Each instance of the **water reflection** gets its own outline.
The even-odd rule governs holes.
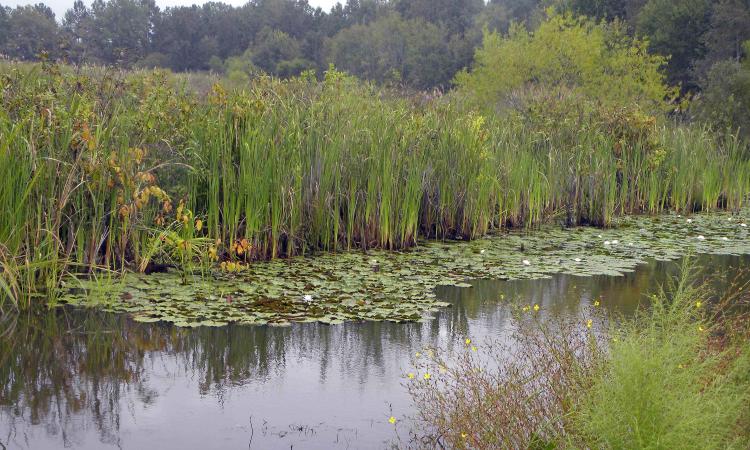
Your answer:
[[[644,299],[644,295],[677,269],[675,263],[651,263],[624,277],[589,277],[557,276],[546,280],[505,282],[477,281],[468,289],[442,288],[439,294],[455,304],[422,324],[348,323],[343,325],[297,324],[287,328],[230,326],[222,328],[180,329],[165,325],[135,323],[125,317],[89,311],[60,310],[30,313],[4,322],[6,327],[13,326],[0,341],[0,448],[101,448],[104,444],[124,448],[290,448],[383,448],[395,437],[394,428],[386,422],[391,413],[400,417],[410,412],[410,403],[401,384],[414,352],[423,348],[461,346],[466,335],[478,342],[508,333],[510,310],[508,303],[515,298],[528,304],[539,303],[546,314],[578,314],[595,299],[602,299],[602,306],[629,314]],[[748,257],[704,256],[700,261],[710,273],[733,275],[750,261]]]

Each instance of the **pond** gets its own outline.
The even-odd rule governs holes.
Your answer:
[[[435,313],[433,319],[415,323],[368,321],[329,325],[321,323],[293,323],[285,327],[231,324],[223,327],[184,328],[167,323],[140,323],[126,315],[68,307],[31,312],[3,322],[5,333],[0,343],[0,448],[88,448],[118,447],[127,449],[246,448],[383,448],[408,441],[408,417],[413,411],[404,385],[416,354],[426,348],[460,348],[467,336],[481,349],[483,342],[508,335],[514,301],[540,305],[539,315],[581,315],[598,299],[604,309],[629,314],[645,299],[645,295],[677,271],[677,263],[651,260],[622,276],[557,274],[549,278],[506,281],[473,280],[470,287],[438,286],[436,296],[452,305]],[[702,255],[695,259],[707,276],[720,275],[718,283],[726,288],[737,274],[748,277],[741,269],[750,266],[750,256]],[[387,422],[391,414],[399,419],[395,426]]]

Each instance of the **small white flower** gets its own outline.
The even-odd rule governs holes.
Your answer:
[[[612,244],[615,245],[619,244],[619,240],[614,240],[613,239]]]
[[[606,246],[609,246],[611,244],[610,241],[609,242],[608,240],[604,242],[605,247]]]
[[[598,236],[598,238],[602,238],[603,237],[600,233]]]
[[[628,246],[633,246],[634,245],[631,241],[630,243],[629,241]]]
[[[308,303],[312,302],[313,298],[312,295],[306,294],[308,295],[304,295],[303,300]]]
[[[700,235],[696,237],[698,238],[696,239],[701,240],[705,240],[705,237],[702,235]]]
[[[745,223],[741,223],[740,226],[743,227],[747,227],[747,224]]]
[[[485,251],[483,248],[481,251],[480,249],[480,254],[484,254],[485,252]]]
[[[692,223],[692,219],[689,218],[685,221],[687,221],[687,223]]]
[[[729,240],[728,237],[723,237],[722,240],[724,241],[728,241]]]
[[[529,266],[531,264],[529,260],[524,260],[522,261],[523,265]]]
[[[732,221],[733,219],[734,218],[730,216],[729,218],[728,216],[728,221]]]
[[[577,262],[581,262],[581,258],[575,258],[574,261]]]
[[[682,214],[678,214],[677,216],[678,218],[683,216],[680,215]]]

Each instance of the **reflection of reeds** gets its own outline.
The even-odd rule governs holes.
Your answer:
[[[149,263],[160,258],[190,267],[205,267],[207,255],[237,261],[309,253],[313,251],[377,247],[395,249],[415,244],[419,237],[471,238],[504,226],[530,226],[565,214],[568,222],[607,225],[615,214],[740,207],[750,188],[750,168],[745,145],[732,136],[717,136],[707,129],[652,122],[637,115],[611,114],[605,127],[594,113],[561,125],[513,116],[485,117],[446,99],[418,108],[405,99],[395,99],[339,73],[329,72],[323,82],[306,79],[283,81],[261,78],[246,90],[227,92],[218,85],[204,98],[177,87],[165,74],[101,74],[91,77],[73,74],[55,67],[6,66],[0,123],[0,241],[6,246],[0,264],[0,293],[26,304],[36,291],[52,295],[64,272],[90,271],[98,267],[148,269]],[[183,206],[206,223],[199,231],[174,212]],[[159,236],[179,224],[181,249]],[[250,244],[240,254],[231,247],[244,239]],[[628,131],[631,123],[641,123],[635,132]]]

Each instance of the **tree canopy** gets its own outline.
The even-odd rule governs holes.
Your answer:
[[[486,106],[491,106],[528,87],[541,86],[548,89],[561,88],[578,92],[589,98],[612,104],[638,104],[649,110],[660,109],[671,93],[665,82],[662,70],[667,61],[664,57],[648,54],[648,42],[628,36],[621,23],[597,23],[585,18],[577,18],[569,14],[552,14],[532,33],[522,25],[513,25],[507,35],[489,31],[485,32],[483,44],[477,51],[473,70],[459,73],[456,80],[460,88]]]

